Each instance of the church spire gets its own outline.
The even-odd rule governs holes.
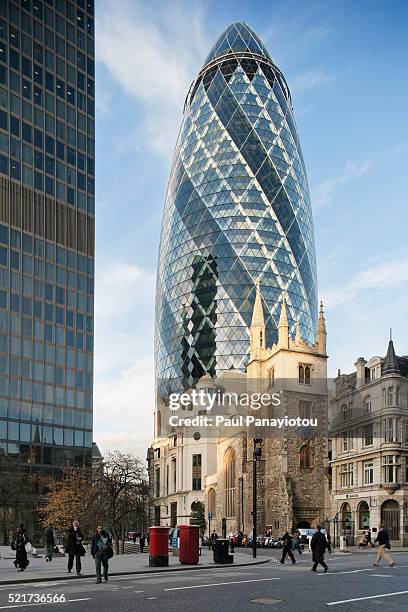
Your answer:
[[[261,279],[257,278],[256,283],[256,294],[254,307],[252,317],[251,327],[263,327],[265,326],[261,292],[260,287],[260,280]]]
[[[321,353],[326,353],[327,335],[326,324],[324,314],[323,303],[321,300],[320,304],[320,308],[318,320],[317,333],[316,343],[318,348]]]
[[[265,348],[265,338],[266,332],[260,285],[259,277],[256,281],[256,293],[251,325],[250,330],[250,349],[252,358],[260,358],[260,349]],[[252,355],[255,350],[256,354]]]
[[[285,293],[282,299],[282,303],[279,321],[278,328],[278,346],[284,348],[289,348],[289,328],[287,315],[286,302]]]

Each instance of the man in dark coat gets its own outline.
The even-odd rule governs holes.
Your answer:
[[[20,572],[24,571],[29,564],[27,556],[26,545],[30,540],[25,532],[23,525],[20,525],[16,530],[14,539],[11,546],[12,550],[16,550],[16,558],[14,562],[15,567],[18,567]]]
[[[144,531],[143,531],[140,536],[139,540],[140,546],[140,552],[143,553],[144,551],[145,541],[146,539]]]
[[[45,537],[46,543],[46,561],[52,561],[53,552],[55,544],[54,534],[53,530],[51,526],[49,526],[46,531]]]
[[[103,530],[102,526],[98,526],[97,529],[92,538],[91,550],[91,554],[95,560],[97,583],[101,583],[101,566],[103,566],[104,581],[108,581],[108,560],[113,556],[112,541],[110,534]]]
[[[76,564],[76,572],[79,576],[81,572],[81,556],[84,556],[85,550],[83,545],[83,541],[84,537],[82,532],[79,527],[79,522],[76,520],[74,520],[71,527],[67,533],[67,542],[66,551],[68,554],[68,573],[71,573],[73,567],[74,557]]]
[[[311,546],[313,558],[313,566],[311,571],[316,572],[318,563],[323,566],[325,574],[328,570],[328,567],[324,560],[324,555],[327,548],[331,552],[330,544],[326,539],[325,535],[321,531],[321,525],[316,525],[316,531],[313,536],[311,542]]]
[[[379,525],[379,530],[375,542],[378,543],[378,551],[376,561],[372,564],[377,567],[382,557],[388,563],[390,567],[394,567],[395,563],[387,551],[390,549],[390,543],[388,533],[386,529],[384,529],[383,525]]]
[[[292,536],[290,535],[288,531],[286,531],[282,538],[283,546],[282,553],[282,557],[280,561],[281,564],[284,564],[286,556],[287,555],[289,556],[292,561],[292,565],[296,563],[292,550],[293,540]]]
[[[209,547],[213,549],[215,547],[215,543],[218,538],[218,535],[214,528],[210,535],[209,543]]]
[[[366,531],[366,537],[367,545],[370,545],[372,549],[373,547],[374,549],[374,545],[372,541],[372,536],[370,527],[368,527]]]

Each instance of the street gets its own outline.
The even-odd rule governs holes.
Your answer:
[[[408,606],[408,586],[406,578],[408,563],[408,553],[392,551],[397,565],[393,569],[387,566],[373,567],[374,553],[370,551],[351,554],[334,553],[326,558],[330,571],[325,575],[319,567],[317,574],[311,573],[311,557],[309,552],[297,558],[295,567],[288,560],[283,567],[278,561],[279,551],[259,551],[259,555],[268,554],[271,558],[270,563],[249,567],[230,567],[167,573],[156,572],[148,575],[114,576],[108,583],[96,584],[94,578],[78,579],[74,577],[63,581],[13,585],[1,585],[0,590],[0,610],[35,607],[39,610],[107,611],[122,612],[142,609],[146,611],[164,610],[208,611],[226,612],[240,610],[263,610],[269,608],[303,612],[333,609],[341,611],[349,610],[353,612],[375,610],[381,607],[386,610],[405,611]],[[64,596],[65,601],[45,604],[36,602],[36,596],[43,595],[49,599]]]

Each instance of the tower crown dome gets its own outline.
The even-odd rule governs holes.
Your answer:
[[[155,338],[156,378],[160,395],[166,392],[166,381],[172,380],[172,388],[193,388],[205,373],[217,376],[232,369],[244,371],[248,360],[248,349],[263,350],[281,338],[280,348],[289,348],[289,330],[298,319],[301,337],[311,345],[315,342],[317,327],[317,282],[313,222],[306,171],[295,122],[289,89],[284,76],[257,35],[244,23],[233,23],[222,34],[209,52],[204,64],[187,92],[182,122],[171,168],[163,216],[156,290],[156,323]],[[277,324],[282,289],[285,293],[287,308],[286,319]],[[253,288],[256,277],[262,279],[262,297]]]
[[[270,61],[273,62],[265,46],[255,32],[244,22],[235,22],[226,29],[217,40],[211,49],[204,63],[204,66],[219,58],[224,57],[229,54],[236,53],[250,53],[263,56]]]

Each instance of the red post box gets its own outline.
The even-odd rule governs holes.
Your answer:
[[[149,566],[158,567],[163,567],[168,566],[169,531],[168,527],[155,526],[149,528]]]
[[[190,525],[181,525],[179,528],[180,545],[179,554],[179,561],[183,564],[198,564],[199,558],[199,527]]]

